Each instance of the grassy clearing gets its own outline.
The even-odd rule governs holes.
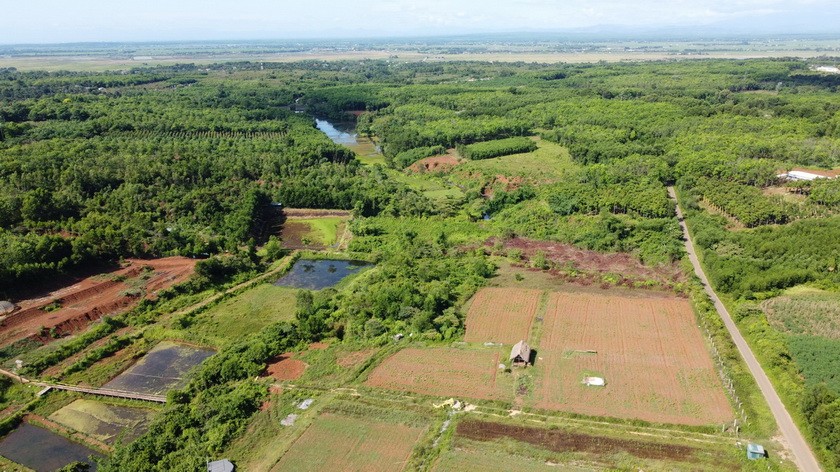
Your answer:
[[[763,302],[761,306],[772,326],[778,330],[793,335],[811,335],[840,340],[840,293],[834,293],[806,287],[787,290],[784,295]]]
[[[464,194],[459,187],[449,182],[447,178],[438,175],[428,174],[406,173],[392,170],[388,172],[389,176],[395,180],[403,183],[413,189],[420,192],[428,198],[432,200],[437,201],[448,199],[458,199],[463,198]]]
[[[480,442],[458,439],[457,445],[443,453],[433,468],[433,472],[456,472],[468,470],[491,470],[499,472],[555,472],[559,469],[556,464],[545,459],[532,456],[508,452],[509,448],[501,447],[497,444],[489,444]],[[563,464],[563,471],[584,471],[593,469],[584,466],[576,467],[571,464]]]
[[[225,301],[196,316],[192,324],[184,329],[194,335],[189,338],[196,338],[195,334],[200,333],[198,341],[204,340],[210,344],[220,347],[246,337],[258,331],[262,328],[274,322],[294,319],[297,295],[298,290],[286,287],[279,287],[265,282],[233,298]]]
[[[458,175],[468,175],[476,173],[487,176],[503,175],[509,177],[518,177],[537,182],[554,182],[560,180],[569,171],[577,169],[578,165],[572,161],[568,151],[565,147],[541,139],[538,143],[538,149],[531,152],[506,156],[490,159],[468,162],[456,168],[454,173]]]
[[[304,236],[314,243],[317,243],[326,246],[330,246],[336,243],[339,232],[343,228],[346,223],[347,219],[340,217],[323,217],[325,218],[295,219],[294,222],[306,224],[310,227],[310,232]]]

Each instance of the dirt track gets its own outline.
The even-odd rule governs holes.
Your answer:
[[[697,275],[703,283],[706,292],[713,302],[738,350],[756,381],[775,418],[799,469],[808,472],[821,470],[816,458],[779,397],[769,379],[735,324],[727,309],[718,297],[709,282],[696,255],[691,237],[685,224],[680,206],[677,204],[676,211],[679,222],[684,234],[686,251]],[[668,191],[671,198],[676,201],[676,195],[673,187],[669,187]]]

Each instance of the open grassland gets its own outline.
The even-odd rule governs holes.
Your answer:
[[[223,302],[196,316],[193,322],[187,329],[191,332],[198,333],[213,345],[220,346],[242,339],[277,321],[292,320],[295,314],[297,289],[277,286],[270,284],[262,284],[229,300]]]
[[[415,443],[423,432],[425,428],[367,420],[326,413],[320,416],[302,435],[276,465],[272,468],[272,472],[291,471],[322,471],[329,470],[342,471],[361,470],[375,472],[403,471],[405,468]]]
[[[546,310],[542,338],[538,348],[538,356],[544,359],[536,365],[540,373],[537,407],[565,411],[595,416],[605,416],[692,425],[704,425],[731,421],[733,413],[698,328],[689,303],[684,299],[640,298],[586,294],[556,293],[550,296]],[[606,380],[606,387],[585,387],[581,382],[586,375],[603,376]]]
[[[371,372],[365,384],[369,386],[429,395],[449,397],[453,396],[489,400],[510,400],[513,396],[513,381],[509,375],[505,375],[499,371],[498,364],[507,358],[502,349],[408,348],[402,350],[385,360]]]
[[[392,170],[387,173],[391,178],[406,185],[415,190],[420,192],[428,198],[434,201],[444,200],[449,198],[458,199],[463,197],[464,193],[459,187],[454,184],[449,182],[445,177],[434,174],[430,174],[408,173]]]
[[[795,291],[790,291],[781,296],[765,301],[762,306],[768,320],[773,327],[788,334],[821,336],[827,338],[840,340],[840,294],[813,289],[809,290],[800,289]]]
[[[492,342],[508,344],[514,344],[521,340],[527,340],[542,294],[541,290],[510,288],[484,288],[475,295],[468,310],[465,324],[466,328],[465,341],[470,342]]]
[[[546,183],[558,181],[568,172],[580,167],[573,162],[566,148],[557,144],[543,140],[538,140],[538,150],[530,152],[505,156],[496,158],[467,162],[455,168],[454,174],[463,177],[468,177],[474,174],[489,177],[500,175],[510,178],[518,177],[533,183]]]

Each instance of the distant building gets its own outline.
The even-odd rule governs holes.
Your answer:
[[[793,170],[786,173],[780,174],[776,177],[787,180],[792,181],[812,181],[817,179],[828,178],[825,176],[804,171]]]
[[[230,461],[226,459],[216,461],[208,462],[207,465],[207,472],[234,472],[235,467]]]
[[[522,340],[513,346],[510,356],[510,360],[513,365],[528,365],[530,362],[531,352],[531,348]]]

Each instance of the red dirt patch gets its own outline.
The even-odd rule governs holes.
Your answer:
[[[20,309],[0,321],[0,346],[30,337],[35,338],[43,342],[49,342],[51,336],[41,330],[51,331],[58,337],[84,329],[92,322],[104,317],[123,312],[144,298],[155,299],[158,291],[187,280],[194,271],[196,260],[181,257],[171,257],[160,259],[146,260],[130,259],[127,266],[113,272],[86,278],[74,284],[31,299],[18,302]],[[51,304],[57,308],[50,311]]]
[[[303,373],[308,365],[304,362],[293,358],[294,353],[285,353],[272,359],[267,367],[264,375],[270,376],[277,380],[283,381],[290,380],[297,380]]]
[[[497,174],[482,191],[482,195],[486,198],[492,198],[497,190],[502,190],[506,192],[511,192],[516,190],[524,183],[524,179],[518,176],[514,177],[509,177],[501,174]]]
[[[553,429],[547,429],[501,424],[468,419],[460,422],[456,429],[456,434],[461,437],[481,441],[493,441],[506,438],[524,442],[556,452],[583,452],[601,455],[607,455],[625,452],[640,458],[665,460],[690,461],[697,449],[686,446],[672,444],[613,438],[574,433]]]
[[[509,399],[512,395],[511,387],[497,385],[497,375],[500,352],[496,350],[466,350],[446,348],[420,349],[407,347],[387,359],[370,374],[365,384],[370,386],[437,396],[459,396],[490,400],[500,400]]]
[[[439,172],[444,173],[449,171],[460,163],[459,159],[454,154],[454,149],[453,152],[445,155],[433,156],[421,159],[409,166],[409,170],[416,173],[427,172]]]
[[[315,343],[310,343],[308,347],[309,350],[323,350],[328,348],[329,344],[322,342],[313,342]]]
[[[484,288],[477,293],[470,304],[465,323],[466,328],[465,341],[470,342],[494,342],[508,344],[514,344],[521,340],[527,340],[532,322],[536,313],[542,294],[542,290],[511,288]]]
[[[677,263],[662,264],[655,267],[647,266],[628,253],[602,253],[578,248],[572,245],[556,242],[534,240],[516,237],[504,241],[503,248],[506,252],[512,249],[520,251],[525,261],[529,261],[540,251],[552,267],[549,272],[571,282],[582,282],[586,285],[594,281],[582,276],[581,272],[589,272],[598,275],[610,273],[620,277],[618,285],[634,286],[638,283],[654,283],[661,288],[670,289],[674,284],[685,281],[684,273]],[[484,246],[493,247],[497,240],[491,237]],[[573,277],[567,277],[570,273],[574,273]]]
[[[552,293],[547,304],[541,341],[537,350],[542,360],[534,366],[541,371],[536,406],[546,409],[568,411],[587,415],[639,419],[652,422],[694,425],[719,424],[733,419],[733,413],[695,320],[690,304],[685,299],[625,297],[601,294]],[[595,375],[606,378],[606,387],[586,387],[580,383],[584,375]]]

